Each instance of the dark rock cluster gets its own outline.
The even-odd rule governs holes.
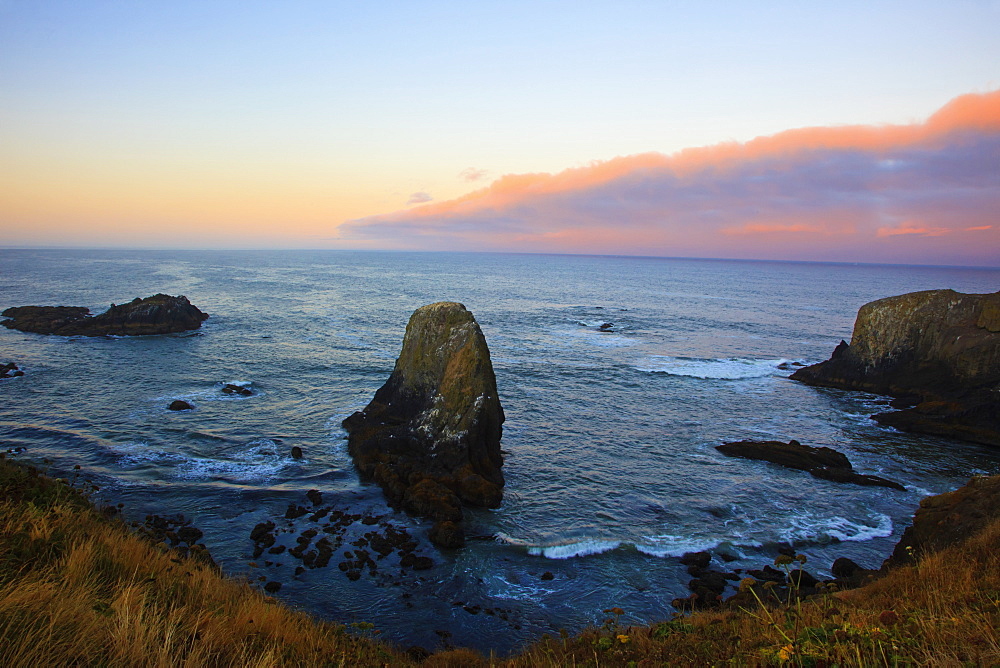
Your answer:
[[[422,307],[411,316],[393,373],[364,410],[353,414],[342,423],[348,434],[348,449],[361,476],[378,482],[389,502],[409,512],[436,521],[429,538],[441,547],[459,547],[465,542],[462,527],[463,505],[494,508],[501,504],[504,483],[500,442],[504,418],[486,340],[472,314],[459,303],[441,302]]]
[[[766,461],[790,468],[807,471],[815,477],[836,482],[857,484],[867,486],[880,486],[905,491],[901,484],[873,475],[860,474],[854,471],[851,463],[844,454],[827,447],[814,447],[802,445],[797,440],[792,440],[787,443],[776,441],[747,441],[731,442],[716,446],[721,453],[728,456]]]
[[[15,363],[6,363],[4,364],[0,364],[0,379],[4,379],[9,378],[23,376],[24,372],[20,370]]]
[[[203,532],[192,525],[192,520],[181,514],[173,517],[165,517],[150,514],[146,516],[143,523],[134,522],[132,526],[140,534],[157,543],[163,543],[174,549],[181,555],[188,556],[213,567],[218,568],[206,546],[200,542],[203,536]]]
[[[284,527],[272,520],[259,523],[251,530],[249,537],[254,546],[252,555],[254,559],[265,558],[264,566],[275,567],[282,565],[276,559],[285,555],[302,563],[293,570],[297,577],[309,570],[326,568],[336,559],[337,568],[351,581],[358,580],[364,575],[389,579],[401,577],[410,571],[425,571],[434,567],[434,560],[419,553],[419,542],[403,527],[396,526],[387,517],[350,512],[338,509],[333,505],[323,505],[323,493],[314,489],[306,493],[310,508],[293,503],[289,505],[282,519],[286,521]],[[308,527],[300,530],[295,521],[304,517]]]
[[[725,571],[712,569],[712,555],[708,552],[685,553],[680,560],[692,577],[688,584],[691,594],[686,597],[674,599],[671,604],[680,611],[702,610],[724,607],[756,608],[763,603],[781,604],[807,598],[828,591],[856,588],[876,577],[879,572],[862,568],[849,559],[843,558],[836,560],[831,568],[833,579],[821,580],[802,568],[807,560],[804,555],[796,554],[792,546],[778,547],[779,554],[772,565],[765,565],[759,569]]]
[[[1000,447],[1000,292],[987,294],[964,294],[949,290],[930,290],[881,299],[864,305],[859,310],[850,344],[842,340],[828,361],[797,370],[790,378],[809,384],[896,396],[893,407],[901,410],[875,415],[879,422],[903,430],[944,436]]]
[[[704,609],[724,606],[755,607],[761,602],[785,603],[827,591],[857,588],[897,567],[911,565],[919,558],[959,543],[979,533],[1000,516],[1000,475],[988,477],[975,477],[957,490],[924,498],[914,516],[913,522],[904,532],[890,557],[884,561],[880,569],[867,569],[845,557],[837,558],[829,569],[833,579],[820,580],[804,570],[805,556],[796,554],[791,545],[780,546],[773,566],[767,565],[760,569],[721,571],[712,568],[713,557],[709,552],[687,553],[680,560],[693,578],[688,585],[692,593],[687,597],[675,599],[672,604],[680,610]]]
[[[0,314],[8,318],[0,324],[11,329],[27,332],[68,336],[149,335],[173,333],[197,329],[209,316],[190,303],[186,297],[159,294],[143,299],[138,298],[126,304],[118,305],[112,304],[108,311],[92,317],[88,308],[67,306],[25,306],[8,308]]]

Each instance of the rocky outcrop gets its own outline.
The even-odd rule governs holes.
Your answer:
[[[181,332],[199,328],[208,316],[190,303],[186,297],[159,294],[143,299],[137,298],[128,304],[118,305],[112,304],[108,311],[92,317],[87,307],[47,306],[28,306],[7,308],[0,315],[10,318],[0,324],[11,329],[40,334],[51,334],[68,336],[149,335]]]
[[[946,436],[1000,447],[1000,292],[988,294],[964,294],[949,290],[931,290],[882,299],[865,305],[859,310],[850,345],[842,340],[828,361],[800,369],[790,377],[808,384],[892,395],[902,399],[901,405],[911,405],[900,411],[874,416],[879,422],[905,430]]]
[[[883,570],[898,566],[911,564],[923,554],[932,553],[961,542],[977,534],[1000,515],[1000,475],[988,477],[974,477],[965,485],[953,491],[923,498],[914,516],[913,523],[906,529],[891,556],[883,563]]]
[[[766,461],[790,468],[807,471],[815,477],[836,482],[850,483],[868,486],[880,486],[900,490],[906,490],[901,484],[877,476],[856,473],[846,455],[827,447],[814,447],[802,445],[797,440],[792,440],[787,443],[776,441],[744,441],[725,443],[716,447],[723,455]]]
[[[504,418],[486,340],[472,314],[459,303],[441,302],[422,307],[411,316],[404,336],[402,349],[392,374],[364,410],[353,414],[342,423],[348,434],[348,448],[361,475],[378,483],[391,503],[437,522],[429,537],[440,545],[450,547],[461,545],[462,506],[499,507],[504,483],[500,442]]]

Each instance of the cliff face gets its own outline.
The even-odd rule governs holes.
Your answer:
[[[8,308],[1,313],[9,319],[0,323],[6,327],[32,333],[71,336],[145,335],[173,333],[197,329],[209,316],[190,303],[186,297],[159,294],[143,299],[137,298],[131,302],[121,305],[112,305],[106,312],[92,317],[86,307],[46,306],[28,306]]]
[[[461,504],[484,507],[499,507],[504,483],[500,445],[504,416],[486,341],[472,314],[459,303],[441,302],[422,307],[413,313],[405,331],[402,349],[391,376],[364,410],[353,414],[342,423],[348,434],[348,448],[360,473],[378,482],[389,500],[415,514],[439,521],[430,537],[439,544],[458,547],[462,542],[459,527],[441,524],[459,522],[462,518]]]
[[[850,345],[842,341],[829,360],[797,371],[791,378],[808,384],[866,391],[908,398],[913,408],[876,417],[880,421],[902,429],[949,436],[1000,446],[1000,292],[989,294],[963,294],[950,290],[931,290],[882,299],[865,305],[859,310]]]

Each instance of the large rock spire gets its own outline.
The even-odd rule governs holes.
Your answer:
[[[360,473],[378,482],[389,501],[411,512],[437,521],[429,536],[438,545],[457,547],[465,541],[461,530],[462,506],[499,507],[504,483],[500,445],[504,415],[498,396],[495,377],[486,341],[472,314],[460,303],[440,302],[416,309],[407,325],[400,354],[391,375],[366,408],[344,420],[349,450]]]

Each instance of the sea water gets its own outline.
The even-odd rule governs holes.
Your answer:
[[[149,337],[52,337],[0,329],[0,362],[14,361],[26,375],[0,382],[0,444],[24,461],[47,462],[52,474],[71,476],[77,463],[106,503],[123,503],[126,519],[182,513],[204,532],[204,541],[226,573],[258,583],[281,582],[278,598],[329,620],[372,623],[383,637],[404,646],[462,645],[503,654],[545,634],[601,623],[610,607],[624,608],[623,624],[669,618],[672,599],[688,595],[680,554],[709,549],[721,569],[760,568],[787,542],[809,558],[808,569],[822,577],[839,555],[876,568],[888,554],[923,496],[958,487],[972,475],[1000,473],[1000,451],[941,438],[905,434],[877,424],[868,416],[886,408],[885,397],[809,387],[787,379],[795,366],[827,359],[840,339],[849,339],[858,307],[876,298],[929,288],[988,293],[1000,289],[1000,270],[979,269],[544,255],[306,251],[237,252],[0,250],[0,308],[30,304],[87,306],[93,311],[155,293],[182,294],[211,316],[197,332]],[[468,546],[456,552],[439,552],[426,541],[427,522],[387,508],[378,487],[359,480],[347,453],[341,420],[364,407],[392,370],[407,320],[418,306],[444,300],[463,302],[476,317],[489,343],[504,411],[505,495],[500,509],[467,512]],[[322,491],[325,504],[409,530],[436,565],[426,572],[403,569],[391,559],[354,582],[336,567],[366,526],[351,527],[328,567],[303,570],[289,554],[254,556],[249,533],[258,522],[276,520],[283,545],[323,520],[282,519],[289,504],[309,507],[306,490]],[[907,491],[839,484],[762,462],[725,458],[713,447],[730,439],[791,439],[844,452],[858,471],[897,480]],[[224,394],[226,383],[246,385],[251,396]],[[193,403],[193,411],[167,411],[174,398]]]

